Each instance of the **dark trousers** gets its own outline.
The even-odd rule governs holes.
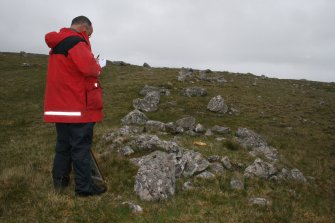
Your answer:
[[[92,142],[93,134],[94,123],[56,123],[57,139],[52,173],[54,185],[57,188],[62,187],[66,187],[69,183],[69,175],[73,167],[75,175],[75,192],[86,192],[90,190],[92,185],[91,172],[91,164],[90,166],[91,158],[90,151]]]

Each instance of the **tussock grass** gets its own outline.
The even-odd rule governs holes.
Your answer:
[[[282,165],[292,168],[298,168],[307,176],[312,176],[317,179],[307,184],[292,182],[277,183],[260,179],[245,179],[245,190],[235,191],[230,188],[230,179],[243,179],[243,171],[228,172],[211,180],[192,179],[196,189],[188,191],[182,190],[182,185],[187,179],[177,179],[176,195],[164,201],[156,202],[141,202],[133,192],[134,180],[137,170],[128,160],[113,152],[99,157],[99,162],[108,182],[109,192],[99,197],[85,198],[76,198],[73,191],[74,185],[59,193],[53,191],[51,176],[51,167],[54,153],[55,133],[54,125],[42,123],[44,88],[47,63],[47,56],[29,54],[25,56],[13,53],[0,53],[0,172],[0,222],[334,222],[335,204],[335,162],[335,84],[295,80],[262,79],[258,77],[256,86],[251,86],[256,76],[249,74],[238,74],[226,72],[220,72],[207,75],[222,75],[228,82],[224,84],[197,81],[193,78],[184,82],[177,82],[178,69],[158,68],[149,69],[131,65],[117,66],[109,63],[100,78],[104,89],[105,119],[95,127],[93,150],[98,153],[106,149],[101,137],[111,129],[119,127],[121,118],[132,110],[132,99],[139,97],[139,92],[145,84],[157,86],[170,86],[171,96],[162,96],[158,112],[146,114],[151,119],[167,122],[176,120],[186,116],[194,116],[198,122],[209,128],[215,125],[230,127],[234,133],[238,127],[247,127],[262,135],[270,145],[278,149],[281,156]],[[230,137],[224,143],[215,141],[215,137],[198,137],[182,136],[179,140],[183,147],[201,152],[205,156],[215,155],[228,156],[233,163],[249,164],[253,162],[246,149],[238,147]],[[241,111],[236,115],[219,115],[206,110],[207,102],[219,93],[229,105]],[[188,98],[180,96],[181,89],[190,86],[206,87],[208,96]],[[247,200],[251,197],[265,197],[272,201],[272,205],[267,207],[250,206]],[[144,208],[144,214],[133,214],[122,202],[129,200],[136,202]],[[207,147],[198,147],[192,144],[196,140],[206,141]],[[33,67],[21,67],[21,63],[31,63]]]

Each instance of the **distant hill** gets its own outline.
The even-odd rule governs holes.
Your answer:
[[[54,152],[55,132],[53,124],[45,124],[42,120],[44,91],[48,56],[43,55],[1,52],[0,57],[0,138],[1,142],[0,155],[0,222],[61,222],[65,221],[72,222],[333,222],[335,218],[335,162],[335,83],[327,83],[299,80],[283,80],[250,74],[231,73],[227,71],[217,72],[186,69],[145,67],[109,61],[100,78],[103,88],[105,120],[96,125],[93,149],[97,155],[102,171],[108,179],[109,192],[102,196],[84,199],[74,197],[73,184],[61,194],[54,193],[51,178],[51,166]],[[106,134],[117,131],[121,126],[121,119],[134,109],[132,100],[145,97],[139,93],[147,85],[167,89],[171,94],[161,96],[156,112],[144,112],[148,119],[167,123],[191,116],[207,130],[216,125],[230,128],[230,133],[208,136],[202,134],[195,136],[185,133],[174,134],[156,133],[162,140],[176,140],[183,148],[197,152],[207,158],[215,154],[221,158],[227,156],[236,167],[234,171],[226,170],[224,174],[207,180],[190,177],[176,179],[176,193],[168,199],[157,202],[141,201],[134,191],[134,183],[138,168],[130,162],[129,158],[110,148],[111,144],[105,140]],[[259,178],[244,178],[244,169],[256,159],[248,154],[248,149],[239,146],[234,139],[239,127],[247,128],[262,136],[269,146],[277,149],[280,155],[278,167],[297,168],[305,175],[308,183],[266,180]],[[227,113],[216,113],[208,110],[207,105],[212,98],[221,95],[228,108]],[[205,89],[207,93],[203,96],[184,97],[185,88],[197,87]],[[271,205],[263,206],[252,205],[247,201],[252,197],[263,197],[271,201]],[[127,205],[121,204],[126,201],[132,201],[143,207],[144,213],[134,215]],[[234,178],[244,180],[244,190],[232,190],[230,183]],[[195,189],[185,191],[183,185],[190,179]],[[150,152],[141,151],[129,156],[132,158],[146,155]],[[196,142],[204,142],[207,146],[200,146]]]

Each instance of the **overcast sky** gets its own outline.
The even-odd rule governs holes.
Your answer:
[[[120,60],[134,64],[141,65],[146,62],[155,67],[185,67],[256,74],[279,78],[302,79],[330,82],[335,82],[335,0],[89,0],[0,0],[0,7],[0,51],[18,52],[22,51],[47,54],[49,50],[44,41],[44,36],[47,32],[56,31],[63,27],[69,27],[72,19],[79,15],[86,15],[93,22],[94,32],[91,40],[93,52],[111,60]]]

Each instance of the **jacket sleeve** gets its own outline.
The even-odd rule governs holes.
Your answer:
[[[74,63],[79,71],[85,76],[90,77],[96,77],[100,74],[101,70],[100,66],[97,62],[89,48],[87,47],[86,43],[80,42],[70,50],[69,51],[68,57],[71,58]]]

